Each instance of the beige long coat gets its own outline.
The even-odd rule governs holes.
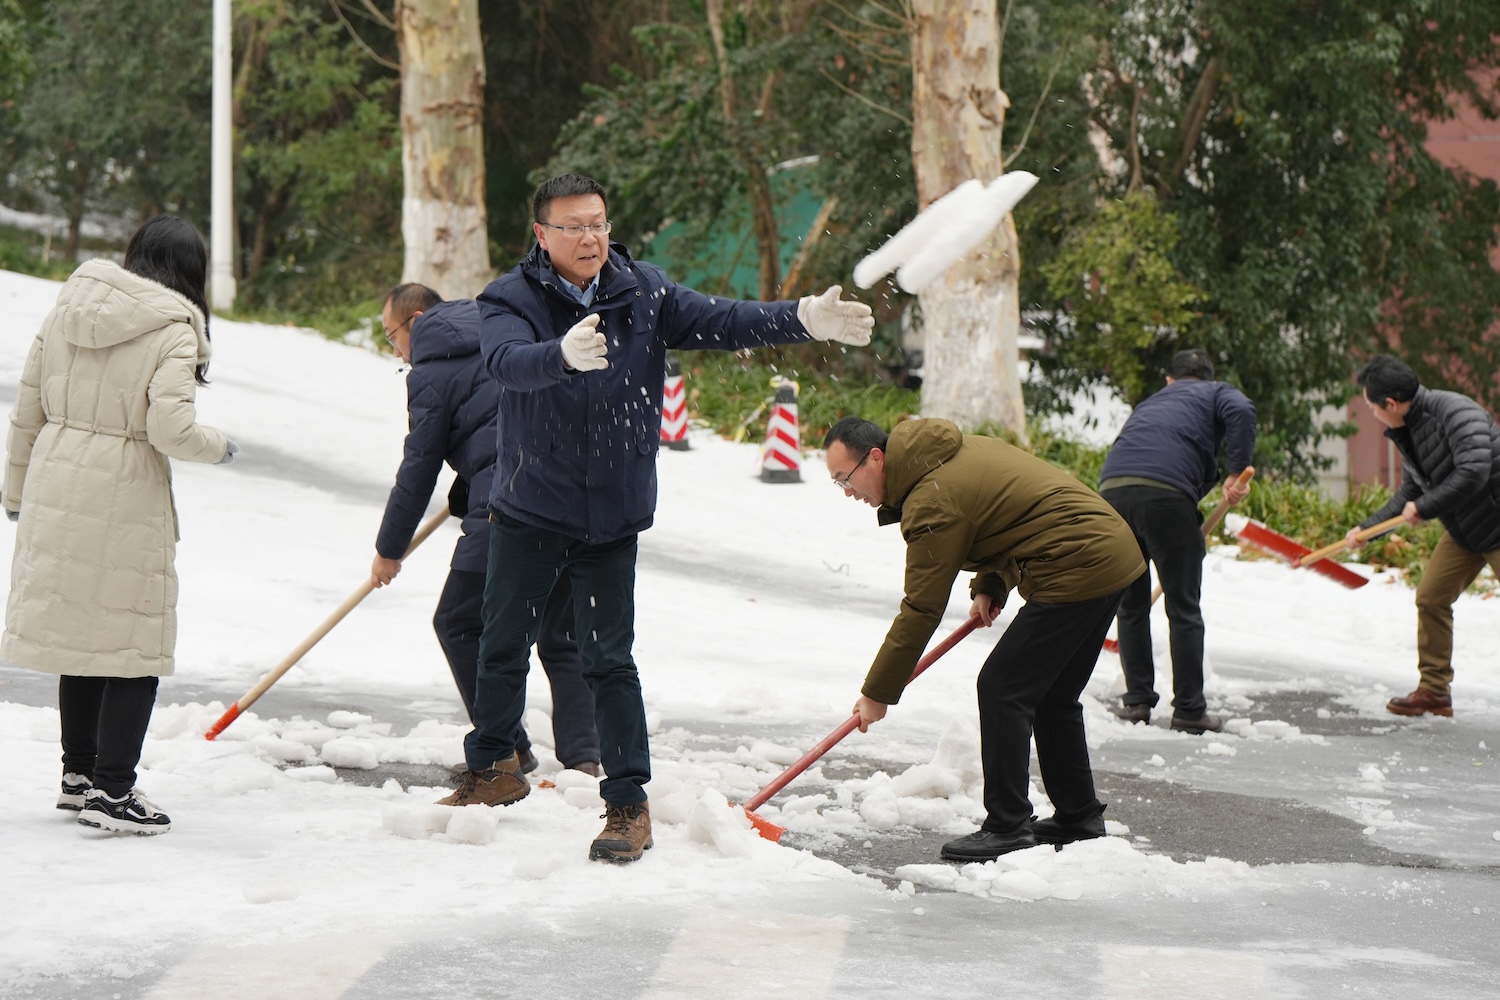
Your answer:
[[[47,673],[115,677],[164,676],[173,673],[178,585],[174,564],[178,533],[168,457],[210,464],[224,458],[228,441],[222,432],[196,423],[194,369],[210,355],[203,316],[186,298],[105,260],[84,263],[67,282],[29,351],[10,424],[3,492],[3,508],[20,512],[1,655],[11,663]]]

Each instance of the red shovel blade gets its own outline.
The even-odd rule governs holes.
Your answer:
[[[1236,534],[1241,541],[1270,555],[1295,563],[1312,550],[1256,521],[1247,519]],[[1356,589],[1367,584],[1369,580],[1339,563],[1326,559],[1321,559],[1304,567],[1331,579],[1350,589]]]

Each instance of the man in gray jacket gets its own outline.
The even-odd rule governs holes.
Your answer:
[[[1487,563],[1500,575],[1500,429],[1485,408],[1463,394],[1424,388],[1411,368],[1395,357],[1379,354],[1357,374],[1365,402],[1403,458],[1403,481],[1388,503],[1348,532],[1350,546],[1360,545],[1357,532],[1400,514],[1411,526],[1436,517],[1446,528],[1427,564],[1415,595],[1418,618],[1418,687],[1409,694],[1389,699],[1387,711],[1403,716],[1452,715],[1453,604]]]

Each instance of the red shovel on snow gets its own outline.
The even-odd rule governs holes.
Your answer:
[[[1341,541],[1314,551],[1254,520],[1249,520],[1236,532],[1241,541],[1270,555],[1290,561],[1294,568],[1306,568],[1325,576],[1351,589],[1362,587],[1368,583],[1368,579],[1341,564],[1324,558],[1348,548],[1347,542]],[[1360,532],[1360,540],[1366,540],[1400,525],[1404,520],[1398,516]]]
[[[764,838],[777,843],[785,832],[784,828],[756,814],[753,810],[764,804],[859,725],[859,716],[856,711],[849,718],[741,806],[757,832]],[[919,660],[908,682],[913,681],[937,660],[977,627],[981,620],[978,615],[974,615]]]

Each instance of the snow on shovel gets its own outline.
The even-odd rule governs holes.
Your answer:
[[[859,716],[857,711],[767,785],[741,805],[756,831],[764,838],[777,843],[785,832],[784,828],[757,814],[754,810],[764,804],[858,726]],[[919,660],[908,682],[912,682],[937,660],[977,627],[981,620],[978,615],[974,615]]]
[[[374,584],[367,580],[274,668],[227,710],[205,735],[206,740],[213,740],[298,662],[356,606],[374,589]],[[438,528],[449,515],[449,505],[445,505],[419,528],[403,556],[403,560],[408,556]]]
[[[937,278],[976,247],[990,239],[996,228],[1038,181],[1037,176],[1023,170],[1001,174],[986,187],[976,179],[967,180],[933,202],[878,249],[861,260],[854,270],[854,280],[860,288],[869,288],[891,271],[896,271],[899,285],[914,294]]]
[[[1339,563],[1328,560],[1326,556],[1347,548],[1347,542],[1335,543],[1316,552],[1252,519],[1233,518],[1231,522],[1232,531],[1244,544],[1277,558],[1290,562],[1294,568],[1306,568],[1331,579],[1350,589],[1355,589],[1367,585],[1368,579]],[[1398,516],[1360,533],[1362,539],[1387,531],[1403,522]]]
[[[1226,515],[1231,505],[1226,498],[1220,500],[1203,524],[1202,533],[1205,538],[1209,537]],[[1254,466],[1247,466],[1235,480],[1235,486],[1246,487],[1255,473]],[[1105,652],[1118,653],[1119,647],[1117,639],[1107,637],[1102,644]],[[1162,586],[1159,581],[1153,589],[1150,600],[1152,606],[1163,594]]]

